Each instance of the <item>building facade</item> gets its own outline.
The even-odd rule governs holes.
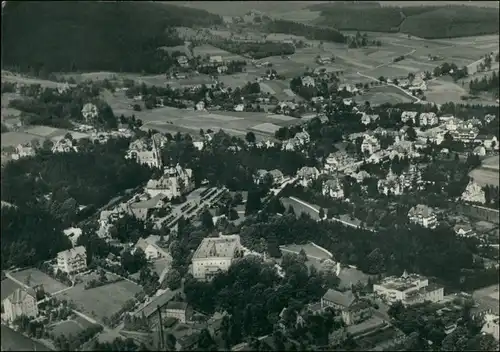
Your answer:
[[[397,277],[393,276],[385,278],[378,284],[374,284],[373,287],[374,292],[379,295],[382,299],[391,304],[400,300],[404,305],[410,305],[420,303],[427,301],[436,302],[442,301],[444,297],[444,290],[443,288],[433,284],[429,284],[429,280],[427,278],[414,274],[407,274],[406,270],[401,277]]]
[[[87,261],[86,250],[84,246],[78,246],[58,253],[57,258],[57,265],[58,269],[69,274],[82,271],[87,268]]]
[[[185,323],[191,320],[192,314],[192,309],[187,303],[183,302],[177,302],[171,301],[167,303],[165,313],[166,311],[166,317],[170,317],[178,319],[180,323]]]
[[[17,318],[21,316],[34,317],[38,316],[38,308],[37,304],[36,295],[33,290],[27,290],[18,288],[2,302],[4,309],[4,316],[7,321],[12,322]]]
[[[192,259],[192,269],[194,278],[201,280],[210,280],[218,271],[227,271],[235,258],[237,252],[241,246],[239,235],[231,235],[229,236],[220,236],[216,238],[209,237],[204,239],[195,252]]]
[[[435,228],[437,225],[437,220],[436,216],[434,212],[430,207],[420,204],[410,209],[408,213],[409,221],[427,228]]]

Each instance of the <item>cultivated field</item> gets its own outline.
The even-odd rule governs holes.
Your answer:
[[[495,156],[484,160],[481,167],[475,169],[469,173],[469,176],[473,178],[475,182],[482,186],[485,185],[490,185],[499,186],[499,156]]]
[[[86,290],[84,289],[84,285],[80,284],[59,295],[58,297],[73,301],[79,310],[98,320],[102,320],[104,317],[108,317],[119,311],[125,302],[133,298],[136,293],[141,291],[141,289],[137,284],[124,280],[118,282]]]
[[[52,278],[46,274],[35,268],[32,268],[13,273],[12,274],[13,277],[31,287],[39,285],[43,285],[45,292],[52,294],[56,292],[60,291],[68,287],[64,284]]]

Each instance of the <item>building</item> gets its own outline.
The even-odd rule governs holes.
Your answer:
[[[150,214],[150,211],[164,207],[169,199],[163,193],[159,193],[153,197],[141,200],[134,202],[128,203],[127,207],[127,211],[130,215],[135,217],[143,221],[147,219]]]
[[[454,116],[451,114],[445,114],[441,116],[439,116],[439,122],[444,123],[445,123],[450,120],[454,119]]]
[[[140,238],[135,245],[134,248],[140,248],[145,254],[147,260],[170,257],[165,251],[156,244],[156,236],[151,236],[147,238]]]
[[[297,173],[297,177],[299,181],[299,185],[300,183],[303,187],[307,187],[310,186],[313,181],[317,179],[320,173],[318,169],[315,167],[302,167]]]
[[[244,104],[238,104],[234,106],[234,111],[239,112],[243,112],[245,107]]]
[[[253,178],[254,178],[254,182],[257,184],[261,184],[265,182],[267,175],[269,174],[268,171],[261,169],[260,169],[256,171],[256,173]]]
[[[177,197],[190,192],[194,189],[194,183],[191,169],[183,169],[178,163],[175,167],[165,168],[164,173],[158,180],[149,180],[144,191],[152,197],[156,197],[158,194],[162,194],[170,199]]]
[[[91,103],[86,103],[83,107],[81,111],[82,115],[87,123],[90,123],[95,120],[98,116],[99,112],[97,106]]]
[[[188,59],[186,56],[182,55],[183,56],[179,56],[177,59],[178,64],[182,67],[187,68],[189,66]]]
[[[63,232],[68,238],[71,242],[73,246],[75,246],[79,237],[82,235],[82,229],[80,228],[76,228],[73,227],[63,230]]]
[[[342,199],[344,198],[344,194],[343,187],[339,179],[335,178],[336,179],[330,179],[325,181],[322,188],[322,193],[324,196],[328,196],[335,199]]]
[[[499,146],[498,143],[498,139],[493,135],[477,135],[474,140],[475,144],[476,143],[482,144],[486,149],[493,149],[498,150]]]
[[[433,126],[438,124],[439,122],[439,120],[437,116],[434,112],[430,112],[428,113],[421,113],[419,117],[419,120],[420,126]]]
[[[371,305],[368,301],[359,299],[352,291],[342,292],[333,289],[329,289],[324,295],[321,300],[321,305],[322,309],[330,307],[341,312],[342,319],[346,325],[353,325],[361,322],[371,317],[372,313]]]
[[[485,156],[486,154],[486,148],[483,146],[481,145],[474,148],[473,153],[475,155],[481,156]]]
[[[303,76],[301,79],[302,86],[309,87],[315,87],[315,81],[313,77],[309,76]]]
[[[203,101],[199,101],[195,106],[195,110],[201,111],[205,110],[205,103]]]
[[[474,141],[480,130],[476,127],[468,128],[466,128],[459,127],[449,132],[455,141],[456,140],[461,141],[465,143],[469,143]]]
[[[272,170],[268,173],[271,175],[273,181],[273,185],[276,186],[278,186],[282,184],[284,180],[284,176],[282,172],[280,170],[276,169]]]
[[[373,287],[374,292],[379,295],[382,299],[391,304],[397,301],[401,301],[404,305],[410,305],[420,303],[427,301],[436,302],[442,301],[444,297],[444,289],[434,284],[429,284],[428,279],[416,274],[409,274],[405,271],[401,277],[392,276],[384,278],[379,284],[374,284]]]
[[[15,160],[26,157],[33,156],[35,155],[35,149],[29,144],[20,144],[16,146],[14,155],[13,153],[12,155],[12,159]]]
[[[150,140],[140,139],[131,143],[127,152],[125,158],[135,160],[137,163],[150,166],[150,167],[161,168],[163,164],[162,161],[160,151],[161,146],[157,145],[157,143],[152,139]]]
[[[195,252],[192,259],[192,269],[194,278],[202,280],[210,280],[218,271],[227,271],[234,259],[241,245],[239,235],[234,235],[224,236],[220,236],[216,238],[207,237],[203,239],[201,243]]]
[[[401,115],[401,121],[404,123],[408,122],[410,119],[415,125],[418,112],[412,111],[404,111]]]
[[[220,74],[222,74],[226,72],[227,70],[228,72],[228,67],[225,65],[221,65],[223,66],[218,66],[217,68],[217,72]]]
[[[179,302],[171,301],[167,303],[165,313],[166,311],[166,317],[169,317],[178,319],[180,323],[185,323],[191,320],[192,314],[193,316],[193,311],[191,307],[185,302]]]
[[[457,224],[454,226],[454,230],[457,235],[463,237],[470,237],[474,235],[472,228],[469,224]]]
[[[460,199],[466,202],[485,204],[486,200],[485,193],[481,186],[473,181],[470,181],[466,188],[462,194]]]
[[[61,138],[55,142],[51,150],[53,154],[54,153],[66,153],[74,151],[76,152],[78,150],[76,146],[73,146],[73,141],[69,139],[65,138]]]
[[[321,65],[326,64],[328,64],[332,62],[332,58],[327,56],[319,56],[318,58],[317,56],[316,62]]]
[[[17,318],[21,316],[33,317],[37,317],[39,313],[37,303],[36,294],[33,289],[23,289],[17,288],[13,293],[3,300],[2,305],[3,303],[4,315],[6,321],[12,322]]]
[[[212,64],[221,64],[223,63],[223,59],[222,56],[218,55],[216,56],[212,56],[209,58],[209,62]]]
[[[380,144],[378,140],[375,136],[365,135],[363,141],[361,145],[361,151],[362,153],[366,153],[370,155],[379,150],[380,150]]]
[[[495,339],[495,340],[499,341],[500,336],[499,333],[499,317],[498,315],[490,314],[485,314],[484,319],[484,324],[481,331],[484,333],[492,335]]]
[[[427,228],[435,228],[437,224],[437,219],[433,209],[425,205],[419,204],[419,205],[412,207],[408,213],[408,215],[410,222],[420,225]]]
[[[58,253],[57,258],[57,266],[59,271],[65,272],[69,274],[76,273],[85,270],[87,267],[87,259],[86,250],[84,246],[78,246]]]

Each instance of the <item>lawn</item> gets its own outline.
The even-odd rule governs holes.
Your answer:
[[[1,281],[1,299],[2,301],[11,294],[18,288],[23,288],[23,287],[12,280],[6,278]]]
[[[1,134],[1,146],[2,148],[11,146],[14,147],[20,144],[30,143],[32,141],[36,139],[41,141],[42,143],[43,139],[43,138],[32,135],[22,132],[7,132]]]
[[[108,317],[119,311],[125,302],[134,298],[134,295],[142,290],[139,286],[129,281],[124,280],[122,281],[87,290],[84,289],[84,285],[80,284],[74,287],[60,295],[59,298],[64,298],[73,301],[76,305],[78,310],[80,310],[89,315],[97,320],[101,320],[105,317]]]
[[[311,259],[319,260],[324,259],[329,259],[331,258],[329,254],[325,252],[325,251],[318,248],[309,243],[310,244],[301,245],[297,245],[293,244],[289,245],[281,246],[280,247],[284,253],[288,252],[289,253],[295,253],[297,254],[303,249],[308,257]]]
[[[295,212],[296,216],[300,216],[300,214],[304,212],[305,213],[311,216],[311,218],[316,219],[314,220],[319,220],[319,213],[304,205],[293,200],[289,198],[281,198],[281,201],[286,209],[291,205],[293,208]],[[319,211],[319,207],[312,205],[315,208]]]
[[[75,319],[65,321],[61,321],[56,323],[48,328],[53,332],[55,336],[65,336],[67,339],[71,336],[75,336],[82,331],[89,327],[93,325],[86,320],[80,317],[76,317]]]
[[[397,88],[390,86],[381,86],[377,87],[374,87],[365,92],[361,95],[357,95],[352,99],[359,103],[363,103],[368,100],[372,105],[380,105],[386,103],[396,104],[397,103],[407,103],[416,100],[415,98],[411,98],[410,96],[405,94]]]
[[[13,273],[12,272],[12,276],[18,280],[32,287],[39,285],[43,285],[45,292],[52,294],[68,287],[64,284],[52,278],[46,274],[35,268],[32,268],[17,272]]]

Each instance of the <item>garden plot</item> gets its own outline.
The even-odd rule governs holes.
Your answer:
[[[279,130],[280,128],[281,127],[272,123],[261,123],[263,124],[259,124],[252,127],[252,130],[254,130],[265,133],[273,134]]]

